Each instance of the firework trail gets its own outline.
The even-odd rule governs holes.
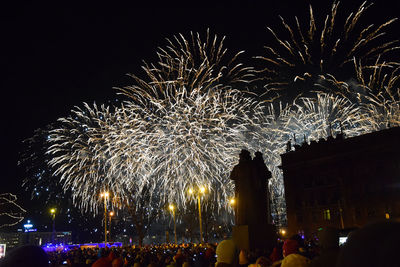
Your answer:
[[[379,58],[378,58],[375,65],[366,67],[359,63],[355,63],[357,72],[358,83],[356,87],[357,99],[363,109],[363,115],[368,117],[370,131],[376,131],[395,126],[400,126],[400,78],[399,74],[400,68],[400,63],[394,62],[381,62]]]
[[[211,36],[208,29],[204,41],[198,33],[190,32],[190,39],[186,39],[182,34],[175,36],[171,39],[166,39],[168,44],[165,48],[159,47],[157,53],[159,61],[155,64],[145,63],[142,67],[146,75],[147,81],[133,74],[129,74],[136,80],[136,85],[124,88],[117,88],[122,92],[135,100],[135,94],[145,95],[150,92],[153,93],[153,97],[161,97],[156,92],[162,92],[167,88],[171,88],[165,85],[173,84],[176,87],[184,88],[188,91],[194,89],[209,90],[207,89],[218,90],[241,87],[254,77],[253,68],[244,66],[238,59],[245,51],[240,51],[231,55],[223,44],[225,37],[219,38],[217,35]]]
[[[0,210],[1,208],[0,217],[0,228],[16,225],[24,219],[24,216],[23,216],[26,212],[26,210],[16,203],[17,198],[16,195],[14,195],[10,193],[1,193],[0,196]]]
[[[354,12],[350,13],[344,21],[338,21],[337,16],[340,2],[334,1],[330,13],[326,15],[325,19],[322,23],[316,21],[311,4],[309,10],[310,17],[308,24],[308,29],[302,25],[297,17],[295,17],[295,26],[291,26],[280,16],[282,24],[287,33],[285,37],[278,34],[272,29],[268,27],[277,45],[273,46],[266,46],[266,55],[256,57],[266,62],[266,68],[258,71],[266,82],[265,87],[265,94],[273,99],[282,94],[289,97],[289,103],[300,94],[310,96],[310,92],[314,91],[347,94],[346,87],[343,82],[355,75],[352,62],[353,58],[365,65],[373,64],[376,58],[398,48],[397,46],[398,41],[384,41],[385,28],[393,23],[397,19],[391,19],[384,23],[376,26],[372,24],[364,26],[360,21],[364,14],[372,5],[365,2]],[[377,40],[382,43],[376,46]]]
[[[287,124],[293,132],[300,137],[306,136],[305,142],[308,143],[308,140],[318,140],[322,138],[326,139],[328,136],[332,136],[340,132],[344,133],[346,137],[351,137],[366,133],[370,131],[368,120],[362,115],[362,111],[359,106],[344,98],[330,94],[318,93],[316,98],[301,98],[295,102],[292,112],[288,118]]]

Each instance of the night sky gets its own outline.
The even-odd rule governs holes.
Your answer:
[[[133,6],[116,5],[92,5],[72,4],[68,1],[53,1],[52,3],[18,4],[0,7],[1,50],[1,73],[0,86],[2,94],[1,153],[1,192],[10,192],[15,193],[22,198],[20,172],[17,167],[22,140],[31,136],[34,130],[55,121],[59,117],[68,116],[73,106],[81,106],[82,102],[96,103],[104,103],[116,97],[116,92],[113,88],[134,83],[126,74],[133,73],[141,75],[141,61],[156,62],[156,47],[166,45],[165,38],[181,33],[187,36],[190,31],[205,33],[207,28],[220,36],[226,35],[225,47],[232,51],[247,50],[242,60],[252,62],[252,57],[263,53],[262,46],[270,42],[271,36],[266,30],[266,26],[282,29],[278,15],[282,16],[292,23],[294,14],[304,23],[308,20],[308,1],[272,0],[274,1],[242,1],[248,4],[224,1],[217,4],[209,2],[197,1],[198,5],[163,4],[159,5],[151,1],[146,4]],[[363,18],[371,23],[382,23],[399,14],[400,3],[388,4],[393,1],[381,0],[367,12],[368,17]],[[330,10],[331,2],[318,0],[312,2],[315,14],[326,14]],[[340,6],[339,11],[346,14],[360,5],[363,1],[347,1]],[[400,31],[400,22],[396,23],[388,29],[395,37]]]

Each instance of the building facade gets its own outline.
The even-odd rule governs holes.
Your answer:
[[[51,243],[56,244],[72,244],[71,236],[71,232],[54,232],[54,243],[53,240],[53,232],[24,232],[4,232],[0,233],[0,244],[6,244],[6,249],[8,251],[16,247],[28,244],[36,245],[40,246]]]
[[[309,144],[295,145],[294,152],[289,149],[287,153],[281,155],[282,161],[281,169],[283,170],[288,226],[288,234],[303,233],[310,236],[322,227],[331,226],[342,229],[360,227],[369,222],[384,219],[400,218],[400,126],[351,138],[345,138],[340,133],[336,138],[330,137],[326,140],[322,139],[317,142],[313,141]]]

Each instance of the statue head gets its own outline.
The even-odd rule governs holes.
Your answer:
[[[250,152],[248,150],[242,149],[239,155],[241,161],[244,160],[246,161],[251,160]]]
[[[263,159],[262,153],[260,151],[256,151],[258,152],[255,152],[255,158],[259,159]]]

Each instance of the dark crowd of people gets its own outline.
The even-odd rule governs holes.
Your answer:
[[[347,241],[343,246],[339,246],[339,233],[337,229],[327,227],[319,231],[316,239],[306,241],[298,235],[279,241],[272,251],[259,251],[251,252],[244,250],[239,250],[232,239],[226,239],[216,244],[184,244],[178,245],[168,244],[139,247],[128,247],[100,249],[96,248],[82,249],[77,248],[72,250],[46,253],[42,248],[35,246],[24,246],[11,250],[0,262],[0,267],[28,267],[32,266],[45,267],[71,266],[78,267],[183,267],[187,266],[246,267],[265,267],[269,266],[292,267],[314,267],[321,266],[326,267],[335,266],[339,267],[356,266],[400,266],[400,262],[396,257],[400,247],[400,222],[388,221],[368,225],[349,234]]]

